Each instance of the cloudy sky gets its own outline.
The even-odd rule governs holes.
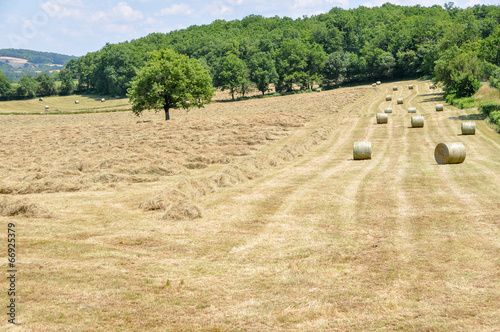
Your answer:
[[[102,48],[106,42],[115,43],[139,38],[153,32],[166,32],[185,28],[192,25],[208,24],[217,19],[231,20],[239,19],[252,14],[268,17],[277,15],[281,17],[285,16],[294,18],[327,12],[333,7],[350,8],[379,6],[389,0],[291,0],[287,1],[277,0],[162,0],[23,0],[0,0],[0,48],[21,48],[80,56]],[[388,1],[395,4],[431,6],[437,4],[443,6],[452,0],[393,0]],[[455,0],[455,5],[464,8],[479,4],[500,4],[500,0]]]

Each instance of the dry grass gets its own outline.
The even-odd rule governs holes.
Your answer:
[[[98,331],[121,330],[179,331],[367,331],[380,330],[427,331],[493,331],[500,325],[499,253],[500,187],[498,176],[500,140],[497,134],[478,120],[475,136],[459,136],[461,117],[472,111],[446,107],[444,112],[435,112],[436,92],[428,89],[428,82],[413,81],[314,93],[232,103],[217,103],[189,113],[173,111],[171,122],[162,121],[162,114],[146,113],[140,122],[129,113],[68,115],[53,117],[2,116],[0,120],[2,126],[0,156],[0,184],[7,192],[0,194],[0,202],[30,201],[50,212],[52,219],[0,215],[2,223],[15,222],[17,231],[19,283],[18,331]],[[467,160],[459,165],[436,165],[432,153],[437,142],[457,140],[467,146]],[[356,141],[372,141],[374,153],[371,160],[352,162],[352,144]],[[427,124],[420,130],[411,130],[406,108],[417,105]],[[394,85],[414,84],[414,90],[400,89],[392,96],[405,98],[405,109],[383,99]],[[388,126],[377,126],[372,118],[389,104],[395,109]],[[1,291],[0,302],[7,302],[6,292]],[[0,327],[8,329],[5,319]],[[3,231],[0,241],[7,242]]]

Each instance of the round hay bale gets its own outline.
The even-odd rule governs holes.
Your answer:
[[[408,108],[408,113],[416,113],[416,108],[415,107],[412,107]]]
[[[43,101],[43,98],[39,98],[39,101]]]
[[[435,89],[436,85],[435,87],[435,84],[431,83],[429,86],[430,89]]]
[[[461,125],[461,129],[462,135],[475,135],[475,129],[476,127],[475,122],[463,122]]]
[[[49,106],[47,104],[45,107],[45,110],[48,110],[49,108]]]
[[[376,82],[377,85],[381,85],[381,82],[379,81]]]
[[[424,117],[422,116],[412,116],[411,119],[411,126],[412,128],[423,127],[424,125]]]
[[[462,163],[465,159],[465,146],[460,142],[452,142],[448,143],[439,143],[434,151],[434,158],[438,164],[442,165],[445,164],[458,164]]]
[[[120,99],[120,96],[116,95],[118,96],[115,96],[115,99]]]
[[[392,108],[388,107],[389,108],[385,108],[384,112],[387,113],[392,113]]]
[[[75,100],[75,104],[79,104],[79,100]]]
[[[362,141],[358,142],[354,142],[353,149],[353,158],[354,160],[358,160],[371,159],[371,152],[372,148],[371,146],[371,142],[367,141]]]
[[[393,86],[393,91],[397,91],[398,90],[398,86]]]
[[[105,102],[105,98],[103,98],[102,97],[101,102]]]
[[[377,87],[377,85],[378,84],[374,83],[373,82],[372,87],[376,88],[374,87]]]
[[[403,98],[398,98],[397,100],[397,104],[403,104]]]
[[[408,85],[408,89],[411,90],[415,87],[412,85]]]
[[[461,163],[465,160],[466,154],[465,146],[460,142],[450,142],[446,143],[440,143],[436,146],[434,154],[435,159],[438,164],[456,164]]]
[[[390,95],[386,95],[386,101],[391,101],[392,100],[392,96]]]
[[[376,116],[377,124],[384,124],[388,122],[388,115],[384,113],[378,113]]]
[[[444,108],[443,104],[437,104],[435,107],[436,111],[443,111],[444,109]]]

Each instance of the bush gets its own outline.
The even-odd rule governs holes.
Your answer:
[[[475,99],[474,97],[460,98],[456,98],[456,94],[452,93],[453,94],[447,94],[445,98],[446,102],[458,108],[463,109],[471,108],[475,107]]]
[[[500,103],[496,101],[485,101],[480,104],[479,109],[481,112],[489,116],[492,112],[500,111]]]
[[[499,68],[495,70],[494,70],[489,78],[489,81],[492,87],[494,87],[498,89],[500,89],[500,68]]]
[[[497,125],[500,126],[500,111],[494,111],[490,113],[489,117],[492,122]]]

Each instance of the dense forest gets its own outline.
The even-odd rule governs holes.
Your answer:
[[[165,34],[154,33],[142,38],[118,44],[107,44],[100,50],[69,61],[65,68],[57,78],[63,80],[63,94],[75,92],[125,96],[131,81],[147,59],[150,51],[170,48],[177,52],[199,60],[203,67],[210,73],[214,86],[229,90],[234,95],[243,95],[253,86],[265,94],[272,83],[280,93],[295,88],[308,89],[317,84],[331,86],[348,83],[423,77],[432,78],[443,85],[447,93],[462,96],[472,95],[480,85],[479,80],[488,80],[498,88],[500,80],[500,6],[477,5],[466,9],[457,8],[450,2],[443,7],[399,6],[386,3],[380,7],[349,9],[332,8],[328,13],[296,19],[275,17],[266,18],[253,15],[234,21],[217,20],[208,25],[194,26]],[[15,91],[11,90],[11,97],[27,97],[37,95],[36,91],[19,88]],[[20,82],[29,84],[30,79],[23,77]],[[78,84],[74,87],[71,79],[78,79]]]

